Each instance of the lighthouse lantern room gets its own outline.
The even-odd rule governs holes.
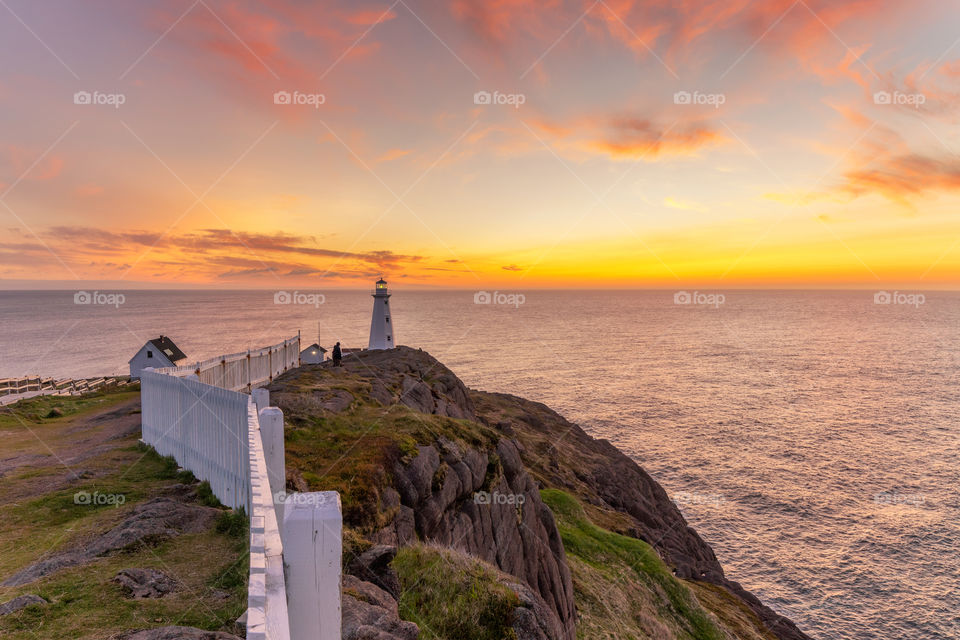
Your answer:
[[[393,348],[396,344],[393,324],[390,311],[389,300],[390,296],[387,286],[387,282],[381,278],[376,283],[373,295],[374,300],[369,339],[368,349],[372,350],[387,349]]]

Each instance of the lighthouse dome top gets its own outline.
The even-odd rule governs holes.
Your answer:
[[[389,296],[389,290],[388,292],[387,282],[382,278],[375,283],[375,287],[373,293],[374,296],[382,297]]]

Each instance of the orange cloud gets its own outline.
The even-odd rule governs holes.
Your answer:
[[[346,59],[367,55],[379,48],[375,32],[368,33],[362,42],[356,42],[371,26],[394,19],[397,14],[386,5],[361,9],[333,6],[324,7],[292,0],[241,0],[209,7],[202,3],[191,10],[178,22],[167,37],[181,45],[172,51],[174,55],[188,55],[190,66],[203,65],[215,77],[223,79],[224,71],[231,86],[257,90],[258,95],[266,95],[279,88],[307,90],[318,90],[321,75],[342,56]],[[175,10],[155,12],[150,20],[152,28],[162,33],[179,18]]]
[[[378,163],[387,162],[409,155],[412,151],[408,149],[391,149],[376,159]]]
[[[818,145],[828,155],[847,158],[841,177],[833,186],[823,191],[800,194],[773,193],[766,196],[770,199],[791,204],[808,204],[815,201],[857,198],[873,194],[880,195],[902,206],[912,209],[915,197],[960,189],[960,157],[943,155],[939,157],[913,151],[905,138],[889,126],[880,124],[852,105],[830,105],[860,132],[853,147]]]
[[[844,174],[845,182],[841,189],[855,197],[871,193],[878,193],[893,201],[909,206],[908,197],[935,191],[947,191],[960,189],[960,160],[934,158],[913,154],[878,159],[871,166],[849,171]]]
[[[481,2],[470,0],[456,0],[450,3],[450,10],[454,17],[462,23],[479,39],[493,43],[503,43],[518,29],[522,28],[528,32],[542,31],[542,17],[558,10],[564,4],[559,0],[488,0]]]
[[[591,0],[553,1],[544,6],[531,0],[495,0],[481,3],[459,0],[450,5],[451,14],[478,38],[504,46],[533,38],[541,42],[561,46],[580,46],[574,36],[558,41],[576,20],[592,38],[610,38],[620,42],[643,58],[654,52],[664,59],[695,65],[707,60],[732,39],[738,43],[733,57],[751,45],[758,45],[764,56],[776,55],[798,61],[808,71],[828,77],[845,75],[860,83],[864,69],[856,69],[857,57],[865,51],[867,42],[853,42],[854,56],[835,35],[837,29],[851,25],[858,28],[867,21],[897,21],[896,10],[904,9],[890,0],[763,0],[607,0],[598,4]]]
[[[216,229],[201,229],[179,234],[134,230],[114,230],[77,226],[50,227],[41,233],[42,242],[0,242],[0,274],[29,276],[29,269],[38,266],[54,267],[61,260],[79,274],[125,278],[130,271],[132,277],[207,281],[255,282],[257,278],[285,279],[323,276],[327,280],[367,278],[379,273],[398,272],[411,268],[422,270],[434,263],[443,262],[423,255],[400,253],[389,250],[348,251],[321,246],[315,237],[281,233],[262,233]]]
[[[601,119],[590,117],[578,118],[569,125],[559,125],[555,123],[540,121],[536,123],[538,128],[556,140],[570,140],[570,146],[583,151],[604,154],[615,160],[622,160],[643,158],[651,161],[663,156],[677,156],[692,155],[701,149],[727,142],[726,136],[707,122],[697,120],[665,126],[648,119],[635,117],[621,117]]]
[[[666,128],[642,119],[622,119],[613,123],[612,130],[607,137],[587,141],[587,147],[607,154],[616,159],[625,159],[646,158],[651,160],[663,155],[690,155],[702,148],[725,142],[727,138],[717,130],[705,124],[697,123]]]
[[[901,87],[890,78],[884,88],[892,93],[899,91],[904,95],[915,97],[912,105],[909,100],[903,101],[897,105],[902,109],[955,121],[960,113],[960,61],[949,61],[936,68],[930,63],[924,63],[905,76]],[[923,103],[918,103],[918,98]]]

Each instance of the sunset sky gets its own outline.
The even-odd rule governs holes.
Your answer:
[[[303,0],[176,0],[147,2],[0,0],[0,288],[94,286],[367,287],[378,274],[406,287],[875,287],[955,288],[960,280],[960,7],[955,2],[664,0],[314,2]],[[477,91],[495,96],[491,104],[477,104]]]

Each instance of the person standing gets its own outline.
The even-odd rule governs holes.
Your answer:
[[[341,359],[342,361],[342,354],[341,347],[338,341],[333,348],[333,354],[332,354],[334,366],[338,367],[342,366]]]

